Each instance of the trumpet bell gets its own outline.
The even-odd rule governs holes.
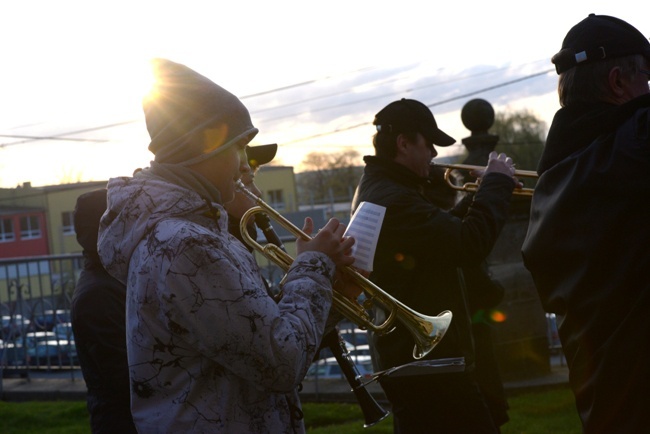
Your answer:
[[[420,321],[409,322],[402,320],[405,326],[410,329],[412,336],[417,340],[413,351],[413,358],[417,360],[422,358],[427,354],[441,341],[448,329],[452,319],[452,312],[447,310],[433,317],[429,316],[423,316]]]

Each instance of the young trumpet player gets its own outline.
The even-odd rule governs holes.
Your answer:
[[[232,94],[186,66],[160,58],[153,63],[156,84],[142,104],[151,141],[148,147],[156,157],[149,166],[130,177],[112,178],[107,185],[108,208],[101,221],[98,246],[100,258],[110,274],[127,285],[127,346],[133,419],[139,433],[159,433],[200,432],[231,433],[305,432],[297,389],[304,376],[320,343],[332,302],[332,282],[337,267],[353,264],[350,250],[355,240],[342,237],[346,227],[332,218],[312,239],[297,241],[297,255],[290,268],[279,304],[268,294],[252,254],[228,232],[228,215],[223,205],[234,198],[237,180],[250,169],[245,149],[257,133],[246,107]],[[314,222],[307,218],[303,231],[311,234]]]
[[[387,417],[389,413],[378,404],[357,377],[358,371],[346,350],[344,351],[340,342],[341,338],[335,326],[343,317],[335,311],[331,311],[326,324],[324,334],[318,350],[327,347],[332,351],[361,408],[364,415],[366,427],[372,426]],[[268,163],[274,158],[277,151],[277,144],[256,146],[247,146],[247,157],[249,162],[250,170],[242,173],[241,182],[242,186],[255,196],[261,197],[261,192],[255,182],[255,175],[260,166]],[[249,246],[242,235],[240,220],[249,209],[256,206],[256,202],[251,199],[250,195],[238,189],[233,200],[224,205],[229,214],[229,231],[252,252],[254,247]],[[257,227],[261,230],[268,243],[274,244],[284,250],[284,245],[273,228],[270,218],[265,214],[259,213],[247,224],[246,229],[250,238],[257,241]],[[357,287],[339,285],[335,290],[348,291],[349,298],[356,298],[361,290]],[[272,288],[267,287],[269,294],[277,299],[278,295],[272,292]]]

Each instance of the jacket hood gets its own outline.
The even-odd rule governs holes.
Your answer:
[[[136,176],[132,178],[127,177],[115,178],[108,181],[107,211],[101,218],[98,242],[98,250],[102,263],[109,273],[122,282],[126,283],[130,259],[136,247],[161,220],[176,217],[194,215],[221,218],[225,226],[227,217],[219,205],[210,203],[195,192],[171,183],[161,178]]]

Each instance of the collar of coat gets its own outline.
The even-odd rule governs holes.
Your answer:
[[[430,184],[429,178],[422,178],[409,169],[402,165],[391,160],[375,156],[365,156],[364,161],[366,165],[366,169],[370,174],[379,172],[396,182],[412,188],[421,188]]]
[[[546,170],[565,158],[589,145],[600,136],[616,130],[619,126],[633,115],[638,109],[650,107],[650,94],[646,94],[621,105],[615,105],[603,102],[591,103],[577,103],[561,108],[555,115],[548,134],[543,154],[540,160],[537,171],[540,175]]]

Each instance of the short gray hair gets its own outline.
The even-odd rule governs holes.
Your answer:
[[[562,107],[579,102],[585,102],[589,103],[607,101],[611,98],[611,93],[608,84],[608,75],[612,68],[616,67],[620,67],[624,75],[632,78],[643,66],[643,55],[630,55],[577,66],[570,69],[560,74],[558,81],[558,92],[560,103]]]

